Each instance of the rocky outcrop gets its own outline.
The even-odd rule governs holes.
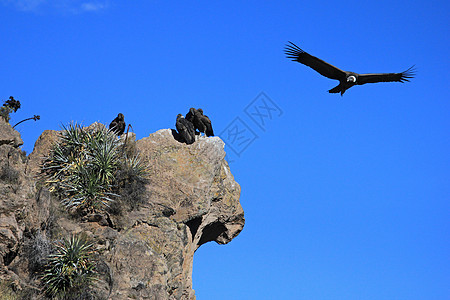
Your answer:
[[[19,133],[13,129],[9,123],[5,121],[5,119],[0,117],[0,146],[3,145],[10,145],[14,147],[17,147],[23,145],[23,142],[21,138]]]
[[[24,172],[26,158],[24,154],[18,147],[23,144],[21,139],[19,133],[12,129],[10,125],[0,117],[0,268],[9,264],[18,251],[23,231],[23,224],[19,225],[17,215],[19,215],[25,206],[26,202],[24,190],[27,190]]]
[[[168,129],[160,130],[136,142],[131,134],[128,138],[140,153],[142,159],[148,163],[149,177],[141,202],[137,208],[124,210],[117,214],[106,213],[77,218],[67,213],[59,203],[39,181],[41,159],[48,154],[58,135],[57,131],[45,131],[37,141],[33,152],[26,158],[18,146],[18,133],[11,129],[0,132],[0,159],[3,170],[0,176],[0,278],[18,293],[32,299],[42,299],[39,278],[35,270],[40,258],[48,253],[47,244],[53,240],[76,233],[84,233],[95,243],[98,254],[97,268],[102,277],[91,294],[97,299],[196,299],[192,286],[192,268],[194,253],[202,244],[212,241],[225,245],[239,234],[244,225],[244,212],[239,202],[240,186],[235,182],[225,158],[224,144],[219,137],[197,137],[195,144],[187,145],[176,140],[176,133]],[[2,124],[0,130],[6,129],[9,124]]]

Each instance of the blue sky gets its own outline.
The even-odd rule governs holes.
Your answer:
[[[42,120],[22,123],[17,127],[25,143],[23,149],[30,153],[42,130],[55,129],[73,120],[88,125],[97,120],[107,124],[121,111],[140,139],[162,128],[173,128],[177,113],[186,113],[190,107],[201,107],[212,120],[215,132],[225,140],[232,172],[242,188],[241,201],[247,219],[243,233],[225,247],[210,242],[199,248],[194,259],[193,285],[198,299],[446,299],[450,294],[450,211],[449,64],[448,53],[450,36],[449,1],[270,1],[184,2],[176,1],[88,1],[2,0],[0,4],[1,79],[1,101],[12,95],[22,103],[22,108],[12,116],[11,124],[38,113]],[[342,69],[361,73],[400,72],[415,64],[419,72],[410,83],[381,83],[352,87],[343,97],[326,92],[337,83],[285,58],[283,47],[289,40],[316,56]],[[240,140],[233,139],[228,129],[240,127],[249,134]],[[263,120],[250,113],[260,107]],[[264,103],[275,110],[261,108]]]

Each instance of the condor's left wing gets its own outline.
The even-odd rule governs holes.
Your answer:
[[[414,66],[413,66],[408,69],[400,73],[383,73],[363,74],[359,74],[358,79],[356,83],[360,85],[368,83],[387,82],[407,82],[411,81],[409,79],[413,78],[416,74]]]

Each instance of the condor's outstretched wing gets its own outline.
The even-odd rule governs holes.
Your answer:
[[[356,83],[360,85],[368,83],[387,82],[409,82],[411,78],[412,78],[416,75],[414,66],[413,66],[408,69],[400,73],[385,73],[363,74],[359,74],[358,79]]]
[[[299,62],[313,69],[322,75],[326,77],[332,79],[341,80],[346,77],[345,72],[334,66],[316,57],[309,54],[303,50],[293,43],[289,41],[290,45],[289,44],[285,46],[285,53],[289,59]]]

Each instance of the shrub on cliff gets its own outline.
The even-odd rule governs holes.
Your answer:
[[[124,148],[126,145],[111,131],[102,126],[84,129],[76,124],[71,124],[63,129],[59,139],[44,162],[42,169],[44,174],[46,184],[50,187],[50,191],[56,193],[60,196],[62,204],[68,209],[91,212],[101,210],[108,206],[110,202],[119,197],[119,183],[124,180],[122,175],[124,171],[141,178],[146,177],[146,167],[139,159],[137,153],[130,158]]]
[[[13,96],[10,96],[8,100],[4,101],[4,103],[2,107],[0,107],[0,116],[5,119],[6,122],[9,122],[10,118],[9,114],[12,112],[16,112],[21,106],[21,105],[19,100],[15,100]]]
[[[97,274],[95,270],[95,263],[93,259],[95,252],[93,244],[89,242],[83,237],[73,235],[70,239],[64,239],[54,245],[55,253],[49,256],[47,265],[42,276],[42,280],[46,294],[51,297],[67,299],[78,298],[80,294],[84,294],[97,279]]]
[[[116,179],[115,191],[120,196],[110,207],[110,212],[117,214],[122,213],[123,209],[131,210],[136,209],[139,205],[145,201],[144,197],[145,193],[145,185],[147,182],[147,169],[138,155],[134,155],[129,158],[124,159],[121,164],[121,166],[117,174]]]
[[[44,233],[40,230],[36,231],[38,232],[28,234],[28,235],[24,242],[24,252],[28,259],[28,268],[31,274],[36,275],[41,274],[48,262],[49,256],[53,250],[53,247],[51,242]]]
[[[4,164],[0,169],[0,181],[3,181],[11,184],[18,183],[19,183],[19,179],[20,177],[19,173],[16,169],[12,167],[8,164]]]

